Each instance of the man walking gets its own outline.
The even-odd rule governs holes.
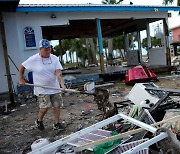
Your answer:
[[[63,92],[64,91],[66,87],[65,87],[63,79],[61,70],[63,69],[58,59],[55,55],[51,54],[51,46],[49,41],[45,39],[42,39],[39,43],[39,53],[36,54],[30,57],[25,61],[22,64],[19,69],[19,83],[22,87],[23,86],[25,85],[24,74],[25,69],[26,69],[33,72],[33,81],[35,85],[49,86],[50,87],[60,88],[60,84]],[[43,119],[48,110],[48,108],[53,107],[54,119],[53,129],[62,129],[62,126],[60,122],[60,105],[62,100],[60,90],[49,89],[45,88],[38,87],[34,87],[34,94],[37,96],[39,105],[39,111],[37,120],[35,122],[39,130],[44,130]]]

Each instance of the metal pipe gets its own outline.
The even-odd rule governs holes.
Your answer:
[[[155,133],[157,129],[154,127],[144,123],[140,121],[130,117],[120,113],[118,115],[122,117],[124,119],[136,125],[149,131],[153,133]]]

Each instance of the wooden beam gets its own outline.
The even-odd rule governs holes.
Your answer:
[[[166,53],[166,62],[169,67],[171,64],[171,60],[170,49],[169,38],[169,34],[167,20],[165,17],[163,20],[163,24],[164,38],[164,42]]]
[[[104,59],[103,50],[102,35],[101,26],[100,19],[96,19],[97,25],[98,39],[98,43],[100,55],[100,62],[101,72],[104,73]]]
[[[4,25],[2,13],[0,10],[0,31],[2,39],[3,49],[5,63],[7,78],[8,85],[9,95],[11,103],[11,105],[15,106],[13,105],[15,105],[14,100],[14,94],[12,86],[13,85],[12,82],[11,74],[10,69],[8,57],[8,52],[7,48],[6,39]]]

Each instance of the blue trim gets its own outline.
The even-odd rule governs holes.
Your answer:
[[[103,48],[102,37],[101,26],[100,19],[96,19],[97,27],[98,37],[99,51],[101,55],[103,52]]]
[[[22,5],[17,7],[16,12],[85,12],[102,11],[156,11],[154,10],[161,11],[180,11],[180,7],[176,6],[172,7],[158,6],[116,6],[118,5],[110,6],[101,5],[95,6],[72,6],[74,5],[66,6],[61,5],[53,6],[46,6],[48,5],[42,6],[24,6]]]

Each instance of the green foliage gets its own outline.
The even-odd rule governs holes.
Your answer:
[[[73,40],[71,39],[64,39],[66,40],[62,40],[62,47],[64,51],[68,51],[67,50],[71,51],[72,45]]]
[[[171,4],[175,1],[173,0],[163,0],[163,4],[167,5],[170,4]],[[177,0],[177,6],[180,6],[180,0]]]
[[[115,37],[113,40],[113,48],[114,50],[118,49],[121,50],[119,49],[124,49],[124,44],[125,40],[124,42],[124,37],[122,34],[121,36]]]
[[[151,37],[152,46],[161,46],[162,44],[161,43],[161,39],[157,39],[156,37]],[[144,47],[142,48],[147,47],[147,38],[144,38],[142,42],[142,47]]]
[[[163,4],[168,5],[166,4],[171,4],[175,1],[173,0],[163,0]]]
[[[72,48],[69,50],[74,51],[76,51],[77,55],[81,60],[84,66],[85,62],[86,58],[87,60],[87,54],[86,49],[87,51],[86,46],[85,39],[77,39],[77,38],[73,40],[72,44]]]
[[[143,49],[145,47],[147,47],[147,38],[144,38],[142,41],[142,45]]]
[[[57,56],[61,55],[60,54],[59,45],[56,45],[53,49],[52,47],[51,53]]]
[[[105,40],[104,38],[103,42],[103,46],[104,48],[108,48],[108,40]]]
[[[87,54],[86,50],[87,50],[86,48],[85,39],[81,39],[75,38],[77,39],[66,39],[62,40],[62,47],[64,52],[63,55],[67,52],[65,51],[69,51],[70,52],[69,55],[71,58],[71,52],[76,52],[77,57],[78,57],[82,60],[83,66],[84,64],[84,63],[87,58]],[[58,56],[60,55],[59,46],[60,45],[56,45],[53,50],[52,53]]]

